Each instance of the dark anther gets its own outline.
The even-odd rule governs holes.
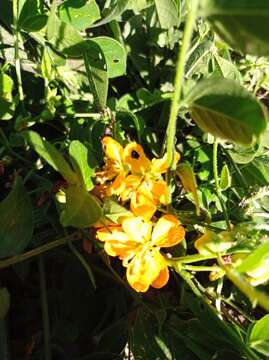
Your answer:
[[[139,159],[140,155],[134,150],[131,152],[131,157],[135,159]]]

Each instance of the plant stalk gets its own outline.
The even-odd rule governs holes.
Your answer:
[[[80,232],[76,232],[70,235],[51,242],[47,244],[38,247],[22,254],[16,255],[12,257],[0,261],[0,269],[3,268],[7,267],[26,260],[39,255],[45,252],[66,244],[70,241],[75,241],[81,239]]]
[[[18,28],[18,0],[13,0],[13,17],[14,37],[14,47],[15,67],[17,80],[18,88],[19,100],[23,107],[24,107],[23,100],[24,102],[24,95],[22,83],[21,68],[21,62],[19,52],[20,36]]]

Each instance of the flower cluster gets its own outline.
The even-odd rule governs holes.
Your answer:
[[[167,169],[166,155],[160,159],[155,158],[150,161],[146,156],[142,147],[135,142],[131,142],[127,146],[123,147],[116,141],[110,137],[104,137],[103,142],[105,150],[105,164],[103,170],[97,173],[97,180],[102,188],[103,197],[116,196],[118,200],[130,210],[128,214],[118,219],[117,223],[110,223],[105,226],[99,226],[95,236],[104,243],[104,248],[108,255],[117,257],[123,261],[123,266],[127,267],[127,279],[130,285],[138,292],[146,292],[150,287],[161,288],[166,284],[169,278],[168,267],[164,256],[160,253],[160,249],[174,246],[183,240],[185,236],[185,231],[180,222],[174,215],[168,214],[162,216],[156,221],[155,215],[158,206],[167,204],[167,196],[168,188],[163,176]],[[176,154],[176,161],[179,161],[179,154]]]

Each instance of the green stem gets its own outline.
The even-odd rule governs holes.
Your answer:
[[[246,295],[250,300],[255,307],[257,303],[267,311],[269,311],[269,296],[262,292],[258,290],[257,290],[251,285],[235,270],[230,266],[225,265],[220,256],[218,258],[218,262],[225,272],[227,277],[240,289],[242,293]]]
[[[175,79],[174,90],[167,129],[167,161],[169,168],[168,172],[175,167],[174,160],[174,152],[176,129],[176,125],[178,109],[182,93],[183,86],[184,80],[184,75],[186,59],[187,54],[190,44],[195,23],[198,8],[199,0],[192,0],[185,26],[182,43],[182,46],[179,48],[178,59],[176,67],[176,74]],[[171,202],[170,176],[167,176],[168,186],[168,204],[172,203]]]
[[[75,241],[81,239],[80,233],[76,232],[70,235],[51,242],[47,244],[38,247],[34,249],[19,255],[14,256],[0,261],[0,269],[3,268],[13,265],[20,262],[24,261],[41,254],[45,252],[53,249],[66,244],[70,241]]]
[[[176,75],[175,79],[174,90],[168,125],[167,130],[167,161],[169,166],[173,169],[174,165],[173,163],[174,159],[174,146],[176,130],[176,124],[178,109],[178,107],[181,97],[184,80],[184,73],[187,53],[189,48],[195,23],[199,0],[193,0],[190,7],[185,27],[183,36],[182,45],[179,49],[178,60],[176,68]]]
[[[222,269],[218,266],[198,266],[186,265],[182,265],[182,267],[184,270],[200,272],[202,271],[203,272],[220,271]]]
[[[23,107],[24,95],[22,84],[21,67],[21,62],[19,52],[19,46],[20,40],[17,21],[18,21],[18,0],[13,0],[13,16],[14,36],[14,47],[15,65],[18,87],[19,99]]]
[[[46,277],[45,270],[43,254],[39,258],[39,264],[40,286],[41,302],[42,314],[43,323],[44,341],[44,359],[47,360],[51,360],[52,358],[51,354],[50,339],[50,325],[48,307],[47,298]]]
[[[94,289],[96,289],[96,284],[94,276],[92,271],[89,265],[84,258],[79,252],[76,248],[72,243],[70,240],[68,243],[68,245],[70,249],[78,259],[82,265],[85,269],[92,284]]]
[[[213,169],[215,184],[216,192],[220,202],[225,219],[227,227],[227,228],[230,232],[231,228],[226,206],[224,201],[223,200],[221,190],[219,185],[218,172],[218,161],[217,157],[218,147],[218,140],[216,137],[213,146]]]
[[[205,255],[195,254],[193,255],[189,255],[176,258],[168,259],[165,260],[168,262],[172,267],[174,263],[178,263],[183,264],[191,263],[208,260],[217,258],[217,255],[214,254],[210,255]]]

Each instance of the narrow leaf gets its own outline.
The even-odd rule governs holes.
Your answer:
[[[74,169],[76,173],[80,175],[81,180],[85,187],[87,191],[91,190],[93,188],[93,184],[91,179],[94,175],[94,171],[90,167],[88,164],[88,151],[86,147],[79,141],[77,140],[73,140],[75,141],[72,141],[69,147],[69,152],[70,160]]]
[[[1,288],[0,291],[0,320],[4,319],[6,315],[8,312],[10,304],[10,295],[7,289],[5,288]]]
[[[62,175],[65,180],[72,184],[77,182],[77,176],[71,168],[71,167],[64,158],[58,150],[51,144],[45,140],[41,138],[39,134],[33,131],[26,131],[22,134],[26,140],[43,159],[57,171]]]
[[[228,189],[231,185],[231,178],[228,166],[225,164],[222,169],[220,179],[220,187],[223,191]]]
[[[194,201],[196,208],[196,213],[198,217],[200,214],[200,207],[198,194],[197,189],[197,184],[195,175],[193,170],[189,163],[182,163],[176,168],[176,173],[179,177],[185,190],[185,191],[190,192],[192,193]]]

